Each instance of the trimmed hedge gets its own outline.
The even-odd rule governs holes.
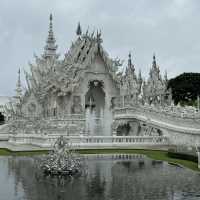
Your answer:
[[[192,161],[198,163],[198,157],[196,156],[187,154],[181,153],[170,151],[168,151],[167,155],[171,158],[173,158],[185,160]]]

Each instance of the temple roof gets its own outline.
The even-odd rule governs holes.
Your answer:
[[[43,99],[44,96],[50,92],[56,93],[60,96],[68,94],[72,92],[81,84],[81,80],[84,78],[84,74],[92,64],[97,56],[100,56],[105,64],[108,73],[117,84],[119,82],[118,78],[116,74],[118,68],[121,64],[119,60],[114,60],[110,58],[105,50],[103,49],[102,44],[103,40],[102,40],[100,31],[92,32],[90,35],[87,30],[83,35],[80,24],[79,22],[76,34],[77,32],[77,38],[75,42],[73,42],[70,48],[66,54],[63,60],[58,60],[58,57],[56,53],[56,49],[55,40],[53,35],[52,26],[52,17],[50,14],[50,24],[49,33],[45,49],[45,53],[41,57],[35,56],[35,64],[30,64],[31,73],[25,72],[25,76],[27,81],[28,89],[34,91],[36,95]]]
[[[52,15],[50,15],[49,31],[46,43],[44,54],[41,56],[35,56],[35,64],[30,64],[30,73],[25,72],[28,89],[25,93],[24,98],[28,97],[32,91],[39,100],[44,100],[46,96],[49,96],[49,93],[53,93],[59,96],[63,96],[68,95],[75,91],[82,83],[85,77],[85,72],[91,72],[91,67],[96,60],[97,56],[101,58],[104,64],[106,72],[111,78],[117,87],[120,88],[120,82],[124,82],[121,84],[130,88],[131,93],[136,90],[140,91],[143,80],[140,71],[138,77],[135,75],[135,68],[132,62],[131,55],[129,52],[128,64],[125,75],[123,73],[119,74],[118,69],[122,64],[119,59],[111,59],[105,50],[102,45],[103,41],[101,36],[101,32],[99,30],[89,33],[88,29],[84,34],[79,22],[76,31],[77,38],[71,45],[71,46],[64,56],[64,59],[60,60],[56,52],[57,46],[55,43],[55,38],[53,32]],[[159,68],[156,62],[156,58],[154,53],[153,58],[152,66],[150,70],[150,75],[147,84],[143,84],[146,90],[150,93],[156,89],[156,93],[161,93],[166,86],[166,81],[163,81],[161,77]]]
[[[120,66],[120,64],[119,60],[116,60],[110,59],[108,54],[104,49],[102,45],[103,40],[102,40],[100,31],[94,32],[93,31],[90,35],[87,30],[86,33],[77,36],[79,36],[75,42],[73,42],[68,52],[66,53],[64,61],[66,65],[79,64],[83,65],[82,66],[82,67],[86,67],[90,65],[94,60],[94,58],[98,55],[100,55],[104,62],[107,68],[109,73],[114,73],[118,70],[118,66]]]

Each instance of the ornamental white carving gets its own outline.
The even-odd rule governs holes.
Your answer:
[[[100,31],[89,33],[89,30],[83,34],[79,23],[77,31],[77,39],[73,42],[64,57],[64,59],[60,59],[56,51],[57,47],[53,31],[52,14],[50,17],[49,32],[43,54],[40,56],[35,56],[35,63],[29,63],[30,68],[30,72],[24,71],[27,85],[25,90],[22,94],[20,75],[19,71],[15,100],[7,104],[4,108],[4,113],[6,113],[11,133],[16,135],[21,134],[25,134],[42,135],[41,138],[52,135],[52,134],[73,136],[90,135],[89,127],[96,133],[103,134],[99,126],[103,125],[105,134],[110,135],[119,133],[119,125],[121,130],[128,129],[127,134],[135,136],[139,135],[160,137],[166,134],[172,125],[177,132],[182,132],[181,125],[185,124],[185,130],[190,132],[192,126],[196,127],[199,131],[200,114],[193,108],[183,108],[173,105],[171,91],[167,87],[167,74],[162,77],[154,55],[153,60],[148,79],[144,79],[140,70],[137,76],[135,67],[132,61],[131,54],[129,54],[127,65],[122,72],[118,69],[124,64],[118,59],[111,59],[102,46],[102,39]],[[88,125],[88,122],[93,122],[97,122],[95,126]]]

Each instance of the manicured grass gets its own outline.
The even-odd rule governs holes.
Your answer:
[[[47,154],[48,152],[47,150],[33,151],[16,151],[18,152],[11,151],[7,149],[0,149],[0,156],[30,156],[34,155]]]
[[[126,154],[142,154],[147,156],[152,159],[166,161],[170,163],[181,165],[185,167],[189,168],[196,171],[200,171],[196,162],[185,160],[173,158],[170,158],[167,153],[167,151],[155,150],[135,149],[82,149],[77,151],[81,154],[115,154],[119,153]],[[13,152],[6,149],[0,149],[0,155],[3,156],[7,156],[11,155],[18,156],[28,156],[44,154],[48,153],[49,152],[45,150],[43,151],[37,151],[17,152]]]
[[[0,155],[3,156],[7,156],[11,154],[11,151],[10,151],[6,149],[0,149]]]

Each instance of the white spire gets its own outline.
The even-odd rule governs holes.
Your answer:
[[[53,31],[53,24],[52,22],[53,18],[51,13],[49,19],[50,20],[49,25],[48,37],[46,43],[45,47],[44,48],[44,52],[43,57],[46,58],[53,56],[54,56],[58,55],[56,53],[57,47],[56,42]]]
[[[22,94],[22,88],[20,74],[20,68],[18,71],[18,78],[15,91],[16,91],[16,96],[17,98],[21,98]]]
[[[128,69],[132,71],[134,74],[135,69],[133,64],[132,63],[131,52],[129,52],[128,57]]]
[[[131,56],[131,52],[129,52],[128,57],[128,66],[131,67],[132,67],[132,61]]]
[[[77,36],[81,37],[79,36],[83,33],[82,32],[81,26],[79,21],[78,24],[76,32]]]
[[[150,75],[151,77],[155,75],[155,76],[159,77],[160,80],[160,70],[158,65],[157,65],[155,53],[154,52],[153,57],[152,68],[150,70]]]
[[[165,70],[165,72],[164,77],[165,81],[169,81],[168,80],[167,70]]]
[[[156,61],[156,57],[154,52],[153,57],[152,67],[155,68],[157,67]]]
[[[138,78],[138,80],[142,82],[142,80],[141,69],[139,69]]]

